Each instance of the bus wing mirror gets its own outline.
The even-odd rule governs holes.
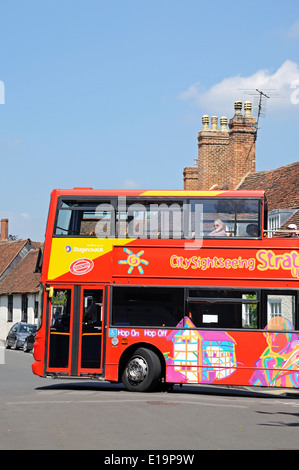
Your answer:
[[[48,297],[51,298],[53,297],[54,292],[54,288],[49,286],[45,288],[47,289],[46,290],[48,293]]]

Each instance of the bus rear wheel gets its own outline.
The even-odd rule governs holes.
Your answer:
[[[138,348],[128,360],[122,375],[122,382],[129,391],[142,392],[147,392],[152,391],[156,387],[161,376],[161,364],[157,355],[151,350],[144,348]]]

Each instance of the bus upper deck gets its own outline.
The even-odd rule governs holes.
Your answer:
[[[110,238],[175,239],[186,239],[212,237],[245,237],[256,238],[262,236],[266,203],[264,192],[260,191],[212,191],[208,192],[198,191],[125,191],[121,192],[76,189],[72,190],[54,190],[52,194],[53,207],[56,219],[52,219],[53,237],[87,237]]]

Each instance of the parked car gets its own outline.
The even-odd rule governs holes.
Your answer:
[[[23,347],[23,351],[25,352],[29,352],[33,350],[33,346],[35,341],[36,331],[28,335],[24,342]]]
[[[25,339],[31,334],[36,332],[36,325],[32,324],[18,322],[18,323],[14,324],[12,328],[10,330],[6,338],[6,348],[8,349],[10,348],[15,349],[22,348],[24,344]]]

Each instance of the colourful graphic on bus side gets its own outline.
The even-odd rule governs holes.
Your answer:
[[[172,343],[172,349],[165,356],[167,366],[166,381],[174,383],[200,383],[212,384],[228,378],[237,371],[236,340],[227,331],[220,331],[196,330],[190,318],[186,317],[180,321],[178,325],[179,330],[174,330],[165,338]],[[255,370],[249,380],[249,385],[258,386],[284,387],[299,388],[299,335],[291,331],[295,329],[288,320],[280,316],[272,318],[265,329],[264,335],[268,345],[260,357],[255,363]]]
[[[235,341],[227,332],[219,331],[200,331],[196,330],[194,325],[190,318],[186,317],[176,326],[182,329],[172,331],[167,340],[172,341],[173,345],[172,353],[168,357],[166,361],[167,365],[173,367],[167,367],[167,381],[171,382],[206,383],[212,383],[216,380],[220,380],[228,377],[236,371]]]
[[[133,269],[136,267],[141,275],[142,274],[144,273],[142,266],[140,264],[147,265],[150,263],[148,261],[140,258],[144,253],[144,250],[139,251],[136,255],[130,250],[124,247],[123,251],[128,254],[128,256],[126,260],[120,260],[119,259],[118,264],[124,264],[129,265],[129,268],[127,272],[128,274],[132,273]]]
[[[264,335],[268,344],[267,348],[265,349],[260,358],[256,361],[255,366],[256,370],[253,374],[250,380],[250,385],[255,385],[276,387],[299,387],[299,335],[291,331],[294,330],[293,325],[284,317],[277,316],[272,318],[265,329]]]

